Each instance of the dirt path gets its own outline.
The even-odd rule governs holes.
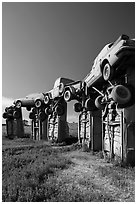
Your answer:
[[[83,152],[80,150],[76,150],[78,151],[67,152],[64,156],[70,159],[73,163],[70,168],[63,170],[60,174],[58,178],[58,180],[66,180],[66,184],[68,189],[71,188],[78,189],[78,190],[86,195],[89,194],[93,194],[93,200],[91,201],[96,201],[98,196],[98,200],[105,201],[105,200],[121,202],[134,202],[135,187],[134,176],[134,172],[131,173],[132,170],[129,168],[122,168],[118,166],[114,166],[110,163],[108,163],[102,159],[95,155],[90,154],[92,153]]]

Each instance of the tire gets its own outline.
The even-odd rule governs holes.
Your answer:
[[[125,85],[129,90],[131,94],[131,98],[127,103],[123,104],[118,104],[118,108],[126,108],[131,106],[135,104],[135,87],[133,85],[127,84],[129,85]]]
[[[33,120],[34,118],[35,120],[35,114],[32,112],[29,113],[29,118]]]
[[[47,106],[49,104],[50,100],[48,95],[46,95],[44,99],[44,102]]]
[[[82,104],[78,102],[79,103],[75,103],[73,109],[74,107],[74,111],[77,112],[81,112],[83,109]]]
[[[26,107],[26,109],[27,111],[31,111],[31,107]]]
[[[95,100],[95,105],[98,109],[103,110],[105,108],[105,104],[102,104],[102,99],[103,97],[102,96],[98,96]]]
[[[103,77],[105,81],[111,80],[112,79],[114,74],[114,69],[110,66],[109,62],[108,64],[107,62],[103,68]]]
[[[7,115],[7,119],[11,120],[15,119],[13,117],[13,114],[9,113]]]
[[[32,113],[37,114],[37,110],[38,109],[34,108],[32,109]]]
[[[40,99],[37,99],[36,98],[35,103],[36,108],[40,108],[42,105],[42,103]]]
[[[90,99],[87,99],[85,103],[85,107],[87,111],[94,111],[98,110],[96,106],[95,107],[95,103],[92,99],[88,98]]]
[[[13,113],[13,117],[17,119],[18,119],[22,116],[21,115],[19,111],[14,111]]]
[[[122,85],[119,85],[115,86],[112,90],[111,95],[114,101],[118,103],[119,104],[123,104],[121,105],[126,104],[130,101],[131,97],[131,93],[130,90],[126,87]]]
[[[22,104],[22,103],[19,99],[18,102],[17,100],[15,104],[16,108],[21,108]]]
[[[47,119],[48,116],[46,116],[48,115],[43,112],[40,112],[39,115],[39,120],[42,122]]]
[[[3,117],[5,120],[8,116],[7,117],[7,112],[5,112],[3,113]]]
[[[71,95],[72,95],[70,90],[67,90],[64,94],[64,100],[67,102],[71,101],[71,97],[72,99]]]
[[[53,111],[52,110],[50,107],[47,107],[45,110],[45,114],[49,115],[52,114]]]
[[[55,112],[56,112],[58,116],[62,116],[65,112],[64,106],[62,105],[57,105],[55,108]]]
[[[77,99],[76,93],[76,89],[72,86],[70,86],[68,90],[65,91],[64,95],[64,99],[67,103],[68,102],[74,99]]]

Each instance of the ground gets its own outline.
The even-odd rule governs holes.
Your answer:
[[[35,201],[70,202],[108,202],[112,201],[119,202],[135,202],[135,168],[129,167],[121,167],[107,162],[102,158],[100,153],[87,152],[82,149],[76,144],[68,146],[58,146],[44,141],[36,142],[29,139],[17,139],[13,140],[3,139],[3,201],[8,201],[12,202],[19,201],[19,202],[24,201],[28,202],[30,201],[37,202]]]
[[[131,169],[123,168],[122,168],[118,166],[117,167],[110,163],[107,163],[102,159],[95,155],[90,154],[92,153],[82,152],[81,150],[73,151],[66,154],[64,155],[68,158],[70,158],[73,163],[73,165],[68,169],[63,170],[59,176],[59,179],[63,179],[67,178],[67,184],[71,189],[73,185],[79,189],[82,193],[88,194],[93,193],[93,200],[91,201],[97,201],[95,200],[102,201],[100,200],[107,201],[115,201],[120,202],[124,201],[129,202],[134,201],[134,191],[135,185],[134,180],[134,176],[130,174]]]

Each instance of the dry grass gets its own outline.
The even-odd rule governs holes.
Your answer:
[[[55,146],[43,141],[33,141],[27,138],[23,139],[7,140],[4,136],[3,143],[3,152],[2,163],[3,167],[2,169],[3,173],[2,178],[2,201],[7,202],[71,202],[135,202],[135,168],[127,167],[129,168],[123,168],[119,166],[115,166],[111,163],[108,163],[98,155],[94,155],[90,152],[85,152],[76,144],[69,146]]]

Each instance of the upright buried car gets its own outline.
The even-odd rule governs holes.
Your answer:
[[[104,80],[106,81],[111,80],[115,77],[117,76],[117,74],[125,70],[127,68],[126,67],[131,60],[133,61],[135,54],[135,40],[131,40],[127,35],[121,35],[114,43],[110,43],[105,46],[101,51],[97,57],[95,58],[94,63],[89,74],[84,78],[84,80],[86,83],[88,87],[95,85],[97,85]]]

